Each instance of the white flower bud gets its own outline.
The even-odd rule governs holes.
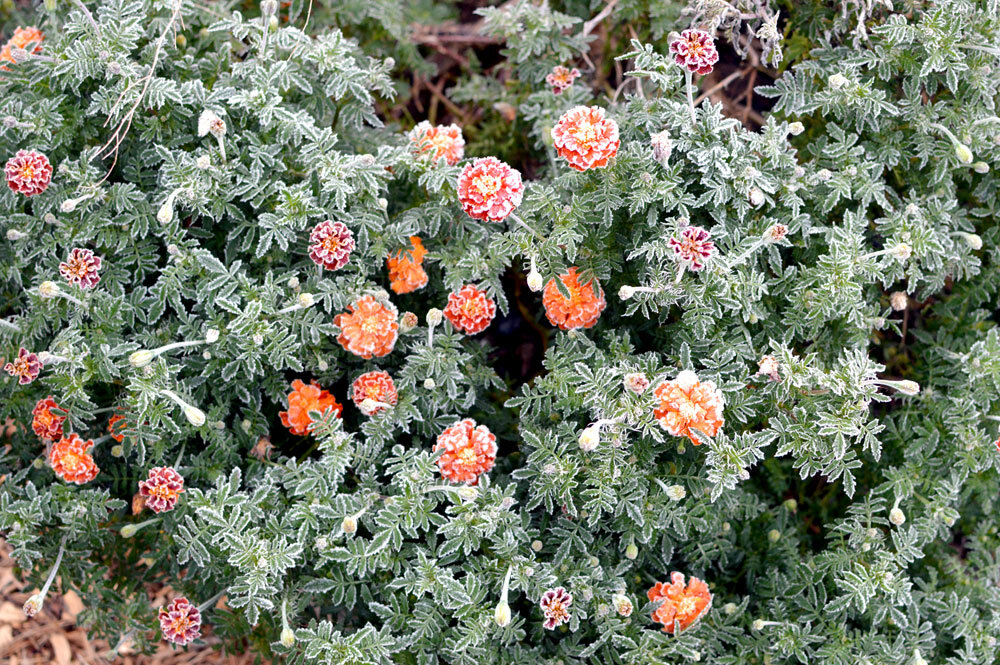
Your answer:
[[[676,484],[668,487],[666,491],[667,496],[674,501],[680,501],[686,497],[686,489],[680,485]]]
[[[899,261],[907,261],[912,255],[912,248],[906,243],[900,243],[893,247],[890,253],[893,257]]]
[[[895,507],[890,510],[889,516],[889,520],[892,524],[896,526],[900,526],[905,523],[906,519],[904,512],[898,507]]]
[[[289,648],[293,646],[295,642],[295,636],[293,631],[290,627],[286,627],[281,631],[280,638],[280,642],[283,647]]]
[[[200,427],[206,423],[206,416],[204,412],[196,407],[187,404],[183,409],[184,414],[189,423],[196,427]]]
[[[431,308],[426,315],[426,320],[427,324],[431,327],[435,327],[441,323],[443,318],[443,313],[440,309],[436,308]]]
[[[174,214],[173,205],[173,197],[169,196],[164,202],[159,209],[156,216],[157,221],[163,224],[169,224],[173,219]]]
[[[352,534],[356,533],[358,527],[357,520],[353,515],[349,515],[343,519],[341,527],[343,532],[346,534]]]
[[[252,426],[252,422],[248,419],[242,419],[240,426],[245,433],[249,433],[250,430]]]
[[[180,251],[176,244],[171,243],[166,246],[167,255],[173,256],[177,256]]]
[[[64,213],[71,213],[76,209],[78,202],[76,199],[65,199],[60,205],[60,211]]]
[[[891,294],[890,299],[890,306],[895,311],[902,311],[906,309],[908,304],[908,298],[907,294],[901,291],[896,291]]]
[[[115,444],[110,450],[112,456],[116,458],[120,458],[124,456],[124,450],[122,444]]]
[[[280,24],[279,20],[278,20],[277,16],[272,15],[269,19],[268,24],[270,30],[275,31],[279,28]]]
[[[531,545],[531,549],[536,553],[540,551],[543,547],[542,541],[536,539],[536,540],[532,541]]]
[[[781,538],[781,533],[778,529],[773,529],[769,531],[768,536],[769,541],[774,543],[778,542]]]
[[[297,289],[300,285],[300,281],[297,276],[293,276],[289,278],[287,283],[290,289]]]
[[[630,560],[635,560],[638,555],[638,548],[634,542],[630,542],[626,547],[625,552],[625,557]]]
[[[757,187],[754,187],[749,191],[748,198],[752,206],[757,207],[761,206],[765,201],[765,197],[763,192]]]
[[[206,331],[205,342],[209,344],[214,344],[219,338],[221,332],[217,329],[211,328]]]
[[[207,170],[212,167],[211,161],[211,157],[207,154],[198,157],[196,161],[197,167],[202,170]]]
[[[761,619],[756,619],[752,624],[752,630],[760,632],[765,626],[765,622]]]
[[[427,390],[434,390],[436,387],[436,381],[432,378],[426,378],[423,382],[423,387]]]
[[[476,499],[479,495],[479,490],[474,486],[467,486],[459,487],[458,492],[460,498],[466,501],[471,501]]]
[[[122,69],[121,64],[116,61],[111,61],[106,64],[106,69],[109,74],[113,75],[117,75],[121,73]]]
[[[990,168],[987,162],[979,161],[972,164],[972,169],[977,173],[981,174],[985,174],[989,172]]]
[[[848,83],[848,79],[840,73],[836,73],[828,77],[827,82],[830,87],[835,90],[838,90],[844,87]]]
[[[974,156],[970,148],[962,142],[955,142],[954,145],[955,155],[962,164],[970,164],[974,161]]]
[[[266,16],[269,16],[277,12],[277,0],[263,0],[260,6],[261,8],[261,13]]]
[[[540,273],[533,269],[527,276],[527,284],[530,291],[535,292],[540,291],[543,287],[543,279]]]
[[[928,665],[927,661],[923,658],[921,653],[919,649],[915,648],[913,654],[912,665]]]
[[[668,130],[664,130],[655,134],[650,137],[650,143],[652,148],[654,160],[664,167],[668,165],[670,156],[672,155],[673,142]]]
[[[966,243],[969,248],[975,251],[982,249],[983,243],[981,236],[975,234],[960,232],[957,235]]]
[[[150,364],[156,356],[152,351],[145,349],[140,349],[129,355],[129,363],[135,368],[141,368]]]
[[[308,308],[315,304],[315,300],[313,294],[305,292],[299,294],[298,299],[299,305],[303,308]]]
[[[803,123],[796,121],[788,124],[788,130],[791,135],[795,136],[799,135],[803,133],[805,129]]]
[[[825,168],[818,171],[816,175],[818,180],[821,182],[828,182],[832,177],[832,172]]]
[[[634,607],[632,602],[628,597],[620,593],[612,596],[612,603],[617,613],[621,616],[628,617],[632,614]]]
[[[897,382],[895,386],[898,390],[906,395],[912,396],[917,395],[920,391],[920,386],[917,382],[910,380],[902,380]]]
[[[635,290],[633,286],[627,285],[622,285],[618,291],[618,295],[621,300],[628,300],[632,298],[635,294]]]
[[[264,339],[263,335],[259,333],[253,334],[251,339],[254,345],[259,346],[263,345]]]
[[[505,627],[510,624],[512,616],[511,613],[511,609],[509,605],[506,601],[502,600],[496,606],[494,614],[494,622],[500,627]]]
[[[329,366],[326,360],[320,359],[317,363],[317,368],[321,371],[326,371],[329,367]]]
[[[30,618],[35,616],[42,608],[45,600],[41,594],[34,594],[23,604],[23,610],[25,615]]]
[[[133,537],[138,530],[135,524],[127,524],[120,529],[120,535],[124,538],[129,538]]]
[[[578,442],[580,449],[586,452],[592,452],[597,448],[601,440],[599,426],[591,425],[583,430],[579,436]]]
[[[724,605],[722,609],[725,614],[730,615],[734,614],[737,611],[738,607],[735,603],[729,602]]]
[[[386,198],[380,197],[377,201],[378,206],[383,210],[386,210],[388,207],[388,202]]]
[[[57,283],[50,281],[44,281],[38,286],[39,295],[44,298],[52,298],[57,296],[60,294],[61,290]]]

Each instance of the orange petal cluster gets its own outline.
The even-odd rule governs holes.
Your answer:
[[[398,310],[389,302],[382,303],[372,295],[364,295],[349,306],[350,313],[341,313],[334,317],[333,323],[342,330],[337,340],[344,348],[354,354],[366,359],[385,356],[392,351],[398,336]]]
[[[675,629],[675,622],[679,627],[679,632],[687,629],[707,613],[712,603],[712,596],[705,582],[694,576],[690,577],[686,586],[684,573],[673,571],[670,577],[670,584],[658,582],[646,593],[651,602],[663,600],[663,602],[651,615],[653,620],[663,624],[662,632],[673,633]]]
[[[123,415],[115,414],[109,420],[107,429],[112,439],[119,443],[122,443],[124,439],[124,430],[128,427]]]
[[[384,405],[395,406],[398,401],[398,393],[392,378],[386,371],[373,371],[361,375],[354,380],[351,387],[351,399],[355,404],[365,415],[371,416],[386,409]]]
[[[460,127],[454,124],[446,125],[432,125],[427,121],[421,121],[408,134],[411,146],[411,152],[418,157],[429,157],[434,164],[443,158],[449,166],[455,164],[463,158],[465,142]]]
[[[35,43],[32,53],[38,53],[42,51],[41,43],[44,39],[44,34],[35,27],[23,28],[19,26],[15,30],[13,36],[0,49],[0,62],[16,63],[11,51],[15,48],[26,49],[30,44]],[[0,67],[3,71],[10,71],[5,65]]]
[[[56,475],[65,481],[80,485],[84,484],[94,479],[99,474],[99,469],[89,451],[93,445],[93,440],[84,441],[75,432],[61,438],[49,451],[49,462]]]
[[[390,282],[390,287],[396,294],[403,294],[412,292],[424,287],[428,282],[428,275],[422,266],[422,262],[427,252],[422,243],[422,239],[418,236],[410,236],[409,240],[413,246],[413,250],[401,250],[387,258],[387,265]]]
[[[567,273],[558,277],[570,293],[570,297],[566,298],[557,286],[555,279],[550,279],[543,292],[543,303],[547,317],[551,324],[565,330],[580,328],[589,328],[595,325],[606,306],[604,291],[597,282],[597,294],[594,293],[593,284],[589,280],[585,285],[579,283],[576,267],[571,267]]]
[[[723,424],[724,397],[720,391],[712,381],[701,382],[695,373],[689,370],[683,370],[674,380],[662,383],[655,389],[654,394],[660,405],[654,409],[654,415],[665,430],[675,436],[687,436],[694,445],[701,445],[691,430],[697,430],[708,436],[715,436]]]
[[[449,320],[454,327],[468,335],[475,335],[486,329],[492,321],[496,312],[496,305],[493,300],[489,298],[485,292],[470,283],[463,286],[460,290],[449,295],[447,305],[443,311],[443,315]]]
[[[61,410],[53,397],[50,395],[38,401],[32,411],[33,418],[32,423],[33,432],[40,438],[54,441],[63,438],[63,424],[66,419],[65,415],[53,413],[52,409]]]
[[[457,190],[459,200],[464,211],[473,218],[485,221],[502,222],[521,204],[525,187],[522,181],[520,172],[495,157],[478,158],[464,167],[458,179]]]
[[[443,477],[453,482],[474,485],[478,483],[479,476],[490,471],[495,463],[497,451],[496,438],[485,425],[477,425],[474,420],[468,418],[458,421],[446,429],[438,436],[435,451],[444,451],[436,461]]]
[[[333,411],[336,417],[340,417],[344,407],[338,403],[333,395],[320,387],[318,383],[314,381],[308,385],[296,378],[292,383],[292,391],[288,396],[288,410],[279,413],[282,424],[294,434],[303,436],[309,434],[309,429],[313,422],[309,415],[310,411],[322,413],[329,409]]]
[[[553,141],[559,155],[567,160],[571,168],[580,171],[603,167],[616,155],[620,146],[619,128],[615,120],[605,117],[605,109],[598,107],[577,106],[566,112],[552,129]]]
[[[29,197],[43,193],[49,186],[53,171],[52,165],[46,155],[33,150],[18,150],[16,154],[5,163],[4,170],[8,187],[15,192]]]

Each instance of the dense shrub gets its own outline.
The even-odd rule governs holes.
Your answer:
[[[0,457],[0,527],[22,573],[42,589],[24,609],[36,612],[54,579],[86,600],[84,620],[95,632],[144,650],[213,633],[229,648],[302,663],[809,663],[850,664],[995,663],[1000,632],[1000,536],[997,532],[1000,335],[997,328],[1000,11],[996,1],[785,3],[644,0],[515,2],[476,9],[475,2],[314,1],[73,0],[5,8],[0,144],[7,185],[0,193],[0,355],[5,357],[0,418],[9,419]],[[151,607],[149,590],[169,585],[171,605]]]

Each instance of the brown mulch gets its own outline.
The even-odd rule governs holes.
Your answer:
[[[76,617],[85,608],[80,598],[72,589],[59,595],[60,584],[58,578],[54,583],[43,608],[34,618],[27,618],[22,609],[24,602],[39,589],[29,588],[14,576],[14,562],[10,559],[8,545],[0,538],[0,665],[103,665],[109,663],[129,665],[250,665],[254,659],[254,654],[224,655],[213,648],[213,640],[198,643],[185,649],[175,649],[164,642],[152,656],[137,654],[126,645],[119,649],[119,655],[112,660],[107,658],[112,647],[105,640],[89,640],[85,628],[76,625]]]

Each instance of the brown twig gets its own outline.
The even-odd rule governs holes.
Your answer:
[[[584,37],[588,36],[600,22],[612,13],[619,0],[610,0],[600,12],[584,24],[581,34]]]
[[[734,71],[721,81],[717,83],[697,97],[694,102],[696,106],[712,95],[725,87],[735,80],[745,75],[749,70],[750,68]]]

